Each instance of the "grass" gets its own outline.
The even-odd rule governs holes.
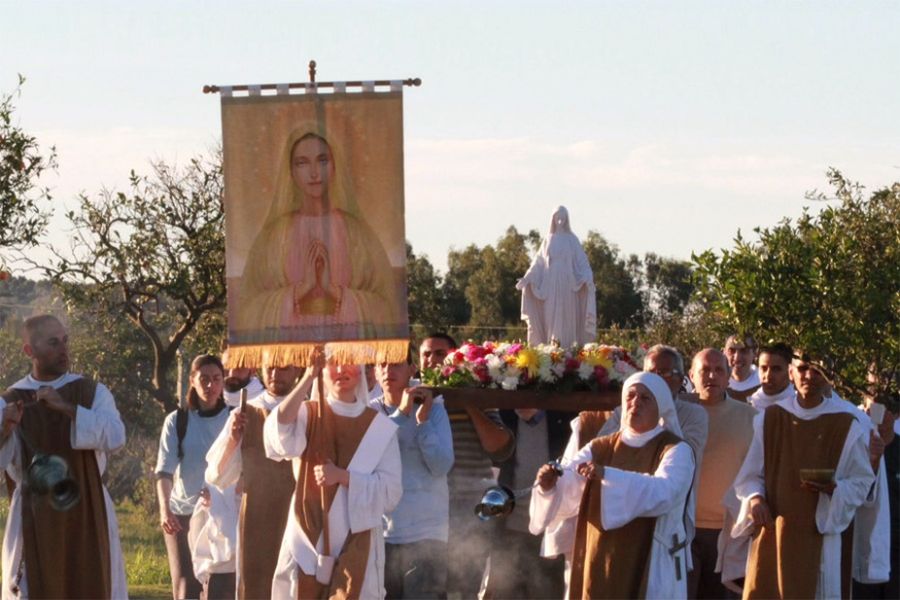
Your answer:
[[[135,600],[153,600],[171,598],[171,585],[167,557],[162,532],[153,518],[149,516],[145,510],[126,499],[116,507],[117,516],[126,570],[130,599]],[[9,504],[7,497],[1,497],[0,502],[0,536],[5,525]]]

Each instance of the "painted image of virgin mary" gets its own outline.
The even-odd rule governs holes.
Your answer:
[[[235,330],[264,332],[267,339],[294,339],[299,327],[312,339],[339,341],[390,336],[399,321],[396,290],[388,257],[380,240],[362,216],[351,188],[351,180],[335,146],[312,126],[294,132],[288,139],[279,164],[275,195],[262,228],[251,246],[240,286]]]

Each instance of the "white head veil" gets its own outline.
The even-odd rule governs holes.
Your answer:
[[[349,403],[343,402],[330,394],[326,388],[324,389],[326,396],[326,400],[330,406],[343,416],[359,416],[368,405],[368,389],[363,365],[352,365],[359,370],[359,379],[354,394],[355,398],[353,403]],[[318,401],[319,397],[317,381],[313,386],[311,396],[312,401]]]
[[[658,407],[661,426],[679,437],[683,437],[670,389],[665,381],[658,375],[648,372],[637,372],[627,378],[622,387],[622,417],[620,421],[620,431],[625,428],[625,418],[628,389],[635,384],[643,384],[648,389],[655,399]]]

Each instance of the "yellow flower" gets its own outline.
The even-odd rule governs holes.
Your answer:
[[[534,377],[537,373],[539,366],[539,355],[535,350],[528,348],[524,348],[516,355],[516,366],[523,370],[527,370],[529,377]]]
[[[613,366],[612,360],[608,357],[609,351],[603,348],[602,348],[597,351],[585,352],[583,355],[582,361],[587,363],[595,367],[599,365],[608,370]]]

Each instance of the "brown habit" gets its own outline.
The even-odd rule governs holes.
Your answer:
[[[578,414],[579,424],[579,428],[578,447],[579,449],[595,438],[608,419],[611,413],[608,411],[583,411]]]
[[[101,477],[94,450],[74,450],[70,444],[72,421],[69,417],[36,402],[34,391],[9,388],[2,396],[8,403],[22,401],[26,407],[19,427],[32,447],[23,443],[23,468],[27,468],[36,453],[60,455],[68,462],[70,476],[78,483],[81,497],[79,503],[64,513],[51,508],[46,498],[32,494],[27,485],[22,485],[21,496],[23,551],[29,598],[71,598],[111,598],[111,564],[106,509]],[[96,382],[82,378],[69,383],[57,390],[60,396],[80,406],[92,408]]]
[[[645,598],[656,517],[638,518],[619,528],[604,531],[601,524],[601,480],[588,481],[584,491],[578,517],[569,595],[570,599],[619,598]],[[667,450],[682,440],[667,430],[660,433],[642,447],[636,448],[626,445],[621,439],[621,431],[591,441],[593,461],[597,464],[640,473],[654,473]]]
[[[780,406],[774,405],[766,409],[764,420],[764,479],[767,502],[775,525],[761,528],[754,537],[750,549],[743,597],[747,599],[798,598],[815,598],[817,589],[823,539],[816,526],[815,517],[818,495],[800,488],[799,468],[835,469],[854,417],[847,413],[826,414],[810,420],[802,420]],[[849,570],[842,572],[842,581],[849,581]]]
[[[247,418],[241,445],[243,491],[239,522],[241,572],[238,595],[241,600],[270,599],[272,579],[276,568],[280,546],[290,510],[290,503],[295,484],[290,461],[274,461],[266,457],[263,442],[263,424],[269,412],[262,408],[247,404],[245,413]]]
[[[319,486],[315,482],[313,467],[329,459],[338,467],[346,469],[370,425],[377,414],[375,410],[368,408],[358,417],[344,417],[336,414],[325,404],[324,416],[321,411],[323,404],[313,401],[307,401],[307,446],[301,458],[295,493],[295,502],[292,518],[296,518],[310,541],[318,540],[322,532],[323,513]],[[298,579],[298,597],[303,600],[314,599],[359,599],[368,560],[371,530],[349,534],[339,554],[332,541],[331,556],[337,556],[330,585],[319,585],[314,576],[300,572]],[[330,509],[338,485],[326,487],[326,510]]]

